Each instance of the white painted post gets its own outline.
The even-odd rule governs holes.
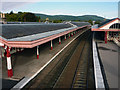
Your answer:
[[[74,30],[74,34],[75,36],[75,32]]]
[[[72,35],[73,37],[73,32],[71,33]]]
[[[70,33],[68,34],[69,36],[70,39]]]
[[[19,48],[17,48],[17,52],[19,52]]]
[[[25,50],[23,49],[25,48],[21,48],[21,51]]]
[[[65,36],[65,41],[66,39],[66,34]]]
[[[37,46],[37,59],[39,59],[39,46]]]
[[[59,44],[61,44],[61,38],[59,36]]]
[[[3,46],[4,50],[2,53],[2,57],[3,57],[7,56],[5,55],[7,47],[8,46],[3,45],[5,46]],[[4,54],[4,55],[3,56],[3,54]]]
[[[53,48],[52,39],[51,42],[51,51]]]
[[[7,55],[7,65],[8,73],[8,77],[10,77],[10,79],[13,75],[12,67],[11,63],[11,59],[10,48],[8,46],[6,51],[7,53],[6,57]]]
[[[2,58],[2,48],[0,48],[0,58]]]

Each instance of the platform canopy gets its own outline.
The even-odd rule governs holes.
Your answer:
[[[107,20],[98,25],[96,25],[92,26],[92,29],[90,30],[95,31],[120,31],[120,19],[119,18],[115,18],[113,19]]]
[[[85,26],[90,26],[90,23],[86,22],[72,22],[68,23],[66,22],[64,23],[48,23],[50,24],[42,23],[35,23],[29,24],[31,23],[27,24],[28,23],[24,24],[1,24],[0,27],[1,28],[0,31],[0,42],[8,46],[12,47],[27,48],[31,48],[36,46],[42,44],[59,37],[74,31],[80,28],[87,27]]]

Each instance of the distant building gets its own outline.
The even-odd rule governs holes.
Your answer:
[[[49,24],[49,18],[46,18],[46,19],[45,23]]]
[[[6,24],[6,18],[4,13],[1,13],[0,16],[0,23]]]

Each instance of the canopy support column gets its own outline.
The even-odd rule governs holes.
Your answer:
[[[74,30],[74,34],[75,36],[75,32]]]
[[[5,57],[6,56],[6,52],[7,46],[3,45],[5,46],[1,46],[5,49],[4,50],[2,53],[2,57]]]
[[[105,44],[107,44],[107,30],[105,33]]]
[[[66,34],[65,36],[65,41],[66,39]]]
[[[13,72],[11,62],[11,56],[10,51],[10,47],[7,47],[7,51],[6,49],[7,55],[6,53],[7,59],[7,65],[8,73],[8,77],[12,78],[11,77],[13,76]]]
[[[73,36],[73,32],[72,31],[71,36]]]
[[[59,44],[61,44],[61,38],[59,36]]]
[[[68,34],[69,36],[70,39],[70,33]]]
[[[51,42],[51,51],[53,48],[52,39]]]
[[[37,59],[39,59],[39,46],[37,46]]]

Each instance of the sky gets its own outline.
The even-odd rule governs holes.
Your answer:
[[[72,0],[74,1],[69,0],[69,3],[68,1],[66,2],[62,2],[58,0],[58,2],[56,2],[53,0],[50,2],[42,0],[42,1],[35,0],[34,2],[34,0],[27,2],[16,2],[14,1],[12,2],[8,0],[4,0],[4,2],[2,2],[2,10],[0,11],[7,13],[9,13],[12,9],[14,13],[19,11],[24,12],[29,12],[45,14],[50,15],[71,15],[75,16],[88,15],[96,15],[101,16],[108,19],[114,18],[118,17],[118,4],[117,0],[112,1],[109,0],[109,2],[95,2],[94,0],[90,2],[84,0],[84,3],[83,0],[82,1]]]

